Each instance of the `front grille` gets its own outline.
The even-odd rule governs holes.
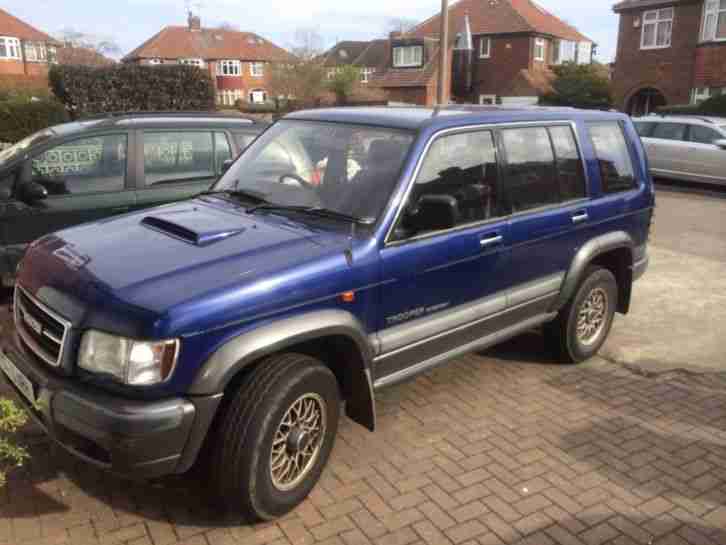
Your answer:
[[[34,298],[17,284],[14,296],[14,317],[16,329],[20,337],[30,350],[49,365],[57,367],[61,364],[66,340],[71,324],[63,318]]]

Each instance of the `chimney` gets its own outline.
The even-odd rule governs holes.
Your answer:
[[[199,16],[195,15],[190,11],[188,15],[188,26],[190,31],[201,31],[201,20]]]

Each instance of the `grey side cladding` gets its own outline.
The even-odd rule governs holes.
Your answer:
[[[635,246],[633,239],[626,231],[616,231],[594,238],[589,241],[578,250],[566,275],[559,297],[554,306],[553,311],[557,311],[563,307],[574,294],[581,281],[587,267],[597,256],[612,250],[623,248],[627,248],[632,253]]]
[[[375,425],[375,401],[373,391],[371,364],[373,355],[368,336],[360,322],[350,313],[339,310],[322,310],[280,320],[243,334],[231,340],[215,352],[202,367],[189,391],[190,395],[212,395],[222,392],[238,372],[264,357],[292,347],[326,338],[343,338],[353,344],[359,357],[328,362],[338,377],[338,370],[344,374],[349,382],[345,386],[349,389],[345,411],[352,420],[373,431]]]

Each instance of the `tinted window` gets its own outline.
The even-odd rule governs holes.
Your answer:
[[[223,133],[215,133],[215,163],[217,175],[221,174],[223,162],[232,159],[232,151],[227,136]]]
[[[582,163],[572,129],[564,126],[548,128],[555,153],[556,165],[560,191],[560,200],[567,201],[586,197],[586,182]]]
[[[651,122],[636,122],[634,123],[637,133],[642,137],[650,137],[652,134],[656,124]]]
[[[50,195],[62,195],[117,191],[122,191],[125,187],[127,146],[127,135],[102,136],[72,141],[50,149],[32,159],[33,180],[45,186]]]
[[[506,155],[505,184],[508,191],[513,211],[517,212],[541,207],[560,202],[559,190],[555,168],[553,151],[547,129],[540,127],[533,128],[508,129],[501,132]]]
[[[599,164],[601,175],[602,191],[606,194],[629,190],[636,186],[631,159],[622,129],[617,122],[589,124],[589,130]]]
[[[455,134],[437,139],[430,148],[427,154],[409,200],[414,205],[422,195],[442,195],[454,197],[459,211],[459,225],[482,221],[498,216],[500,212],[497,178],[498,172],[496,148],[491,131]]]
[[[215,177],[212,133],[206,132],[162,132],[158,133],[144,133],[144,160],[146,184],[150,186],[158,184],[201,180]]]
[[[240,152],[245,150],[254,140],[256,137],[256,135],[241,133],[235,133],[234,136],[238,146]]]
[[[689,132],[689,140],[695,143],[710,144],[715,141],[723,138],[720,133],[708,127],[697,125],[691,125]]]
[[[658,123],[653,132],[652,137],[657,139],[672,140],[676,140],[681,141],[685,140],[685,133],[687,128],[687,124],[673,123]]]

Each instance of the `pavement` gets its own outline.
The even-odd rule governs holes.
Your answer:
[[[24,468],[11,472],[7,486],[0,491],[0,545],[122,544],[135,545],[369,545],[726,545],[726,374],[718,366],[716,340],[712,332],[724,321],[718,303],[722,301],[726,236],[711,243],[713,229],[725,228],[719,216],[725,201],[713,197],[670,193],[661,196],[652,248],[653,266],[636,290],[631,316],[618,318],[613,337],[601,356],[579,366],[561,366],[547,357],[542,337],[534,331],[486,352],[466,356],[408,383],[385,390],[378,398],[379,429],[373,435],[344,418],[330,464],[312,495],[293,513],[272,523],[254,525],[210,509],[194,476],[164,479],[151,483],[131,483],[114,478],[70,457],[30,426],[23,435],[34,456]]]

